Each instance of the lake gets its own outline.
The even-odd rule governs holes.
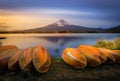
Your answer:
[[[101,38],[108,40],[111,40],[115,38],[120,37],[120,34],[118,33],[113,34],[109,33],[103,34],[95,34],[97,33],[93,34],[90,33],[86,34],[0,34],[0,37],[6,37],[6,39],[0,39],[0,40],[2,43],[2,45],[16,45],[17,47],[21,49],[25,49],[32,46],[42,45],[43,46],[48,50],[48,52],[51,56],[52,57],[57,57],[61,56],[61,54],[64,48],[68,47],[72,47],[76,48],[78,45],[82,44],[86,44],[91,45],[95,44],[96,41]]]

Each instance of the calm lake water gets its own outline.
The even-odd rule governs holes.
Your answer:
[[[0,37],[8,37],[5,39],[0,39],[0,40],[2,43],[2,45],[15,45],[19,48],[22,49],[26,49],[28,47],[40,45],[44,46],[48,51],[51,56],[52,57],[56,57],[61,56],[61,54],[64,48],[68,47],[72,47],[76,48],[78,45],[82,44],[86,44],[91,45],[95,44],[96,40],[100,39],[101,38],[108,40],[111,40],[115,38],[120,37],[120,36],[119,32],[118,34],[0,34]]]

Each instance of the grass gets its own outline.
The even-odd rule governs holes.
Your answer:
[[[55,57],[57,58],[52,58],[52,61],[55,62],[59,62],[63,61],[61,57]]]
[[[102,39],[98,39],[95,44],[96,45],[92,45],[96,47],[97,47],[110,49],[113,50],[120,50],[120,38],[116,38],[112,40],[110,41],[109,41]]]

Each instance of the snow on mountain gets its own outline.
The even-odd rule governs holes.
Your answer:
[[[62,19],[61,19],[49,25],[60,26],[58,27],[63,27],[67,25],[71,25],[69,23]]]

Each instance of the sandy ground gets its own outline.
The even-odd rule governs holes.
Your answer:
[[[67,65],[62,61],[56,60],[57,61],[53,61],[49,71],[47,73],[43,74],[41,74],[35,71],[35,70],[31,72],[27,72],[21,71],[20,70],[16,72],[12,72],[7,70],[2,72],[0,72],[0,81],[120,81],[120,65],[116,64],[108,65],[102,65],[98,67],[94,68],[87,67],[83,69],[79,70],[76,70],[72,68]]]

